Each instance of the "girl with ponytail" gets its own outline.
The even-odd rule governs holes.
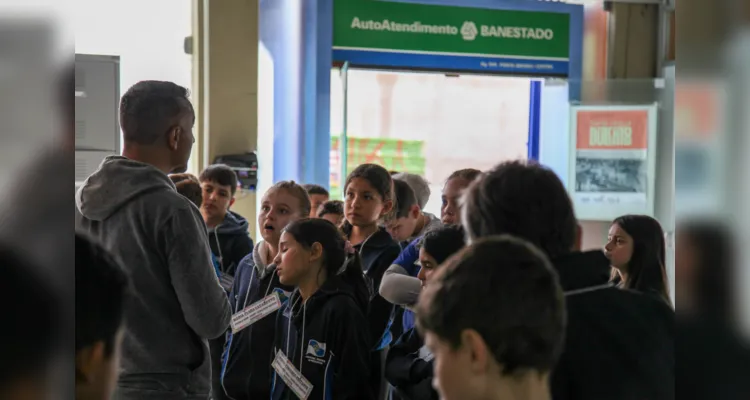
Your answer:
[[[290,223],[282,232],[279,244],[279,252],[275,259],[276,271],[281,284],[296,287],[282,311],[277,316],[272,367],[273,373],[271,398],[275,400],[298,398],[311,399],[375,399],[368,387],[370,376],[370,349],[372,341],[368,330],[366,317],[371,291],[363,272],[359,255],[333,224],[327,220],[306,218]]]

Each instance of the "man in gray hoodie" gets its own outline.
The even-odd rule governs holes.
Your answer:
[[[132,300],[126,312],[126,329],[122,348],[121,373],[114,399],[209,399],[211,387],[211,367],[207,340],[223,335],[229,324],[231,312],[225,292],[221,287],[212,264],[205,225],[197,208],[177,192],[167,174],[185,171],[194,139],[192,131],[195,117],[186,89],[170,82],[142,81],[130,88],[120,100],[120,121],[125,144],[122,156],[108,156],[96,172],[87,179],[76,194],[76,226],[96,238],[119,258],[132,279]]]

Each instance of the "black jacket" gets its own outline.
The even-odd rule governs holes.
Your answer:
[[[313,386],[308,399],[313,400],[333,399],[340,400],[354,399],[361,400],[374,399],[374,395],[369,392],[367,384],[370,377],[369,362],[371,341],[368,330],[359,328],[366,326],[365,312],[367,304],[357,302],[351,288],[338,277],[328,279],[319,290],[303,304],[298,291],[294,292],[281,313],[277,314],[276,335],[273,348],[274,354],[280,349],[292,363]],[[289,400],[297,398],[279,375],[274,372],[271,399],[276,400]]]
[[[379,295],[377,290],[380,286],[384,273],[398,256],[401,250],[399,245],[384,228],[380,228],[367,241],[354,246],[355,250],[360,252],[364,270],[374,289],[374,295],[371,300],[367,317],[374,349],[379,350],[388,346],[393,339],[388,326],[392,316],[393,305]]]
[[[439,400],[438,393],[432,388],[433,368],[433,356],[426,347],[415,327],[404,333],[388,351],[385,368],[385,376],[389,383],[395,387],[397,395],[404,400]]]
[[[271,381],[271,350],[275,336],[276,312],[256,322],[233,335],[230,330],[227,334],[227,342],[222,359],[223,363],[221,380],[225,393],[233,399],[266,399],[270,397]],[[280,283],[274,265],[265,265],[265,249],[264,242],[259,242],[255,251],[240,262],[230,296],[230,303],[235,313],[271,294],[275,291],[281,296],[282,302],[286,302],[293,289]]]
[[[583,253],[574,253],[553,261],[566,294],[567,326],[564,350],[551,378],[551,388],[554,400],[628,400],[649,399],[670,400],[675,398],[674,391],[675,362],[674,357],[674,311],[664,302],[652,297],[607,285],[610,269],[609,263],[600,250]]]
[[[253,242],[248,233],[248,223],[245,218],[233,212],[229,211],[226,215],[224,221],[213,229],[209,229],[209,242],[211,250],[215,256],[219,259],[221,274],[233,277],[237,267],[242,259],[246,257],[253,249]],[[231,285],[225,285],[226,279],[221,279],[222,283],[227,291],[231,289]]]

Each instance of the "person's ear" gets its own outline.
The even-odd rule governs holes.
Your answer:
[[[413,219],[415,219],[419,217],[421,212],[421,210],[418,204],[413,204],[410,210],[410,214]]]
[[[106,358],[105,355],[105,345],[103,341],[99,341],[90,346],[79,350],[76,354],[76,379],[84,383],[90,383],[95,380],[95,378],[99,370],[101,370]]]
[[[382,210],[380,214],[380,217],[382,217],[388,214],[392,211],[393,207],[393,202],[392,200],[388,200],[384,202]]]
[[[472,329],[466,329],[461,334],[461,351],[464,352],[463,356],[467,358],[468,365],[473,375],[477,376],[485,374],[490,367],[493,357],[490,350],[487,346],[484,340],[479,333]]]
[[[234,204],[236,200],[235,196],[234,198],[233,196],[230,200],[229,205],[229,207],[232,207]]]
[[[310,261],[316,261],[322,259],[323,255],[323,250],[322,246],[319,242],[315,242],[311,247],[310,252]]]
[[[168,145],[171,151],[176,151],[179,146],[179,142],[181,135],[181,128],[178,126],[174,126],[169,129],[168,135]]]

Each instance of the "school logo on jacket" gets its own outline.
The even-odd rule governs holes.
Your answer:
[[[317,341],[312,338],[308,343],[307,347],[306,356],[307,360],[314,363],[319,364],[325,363],[326,348],[326,344]]]
[[[280,301],[282,305],[286,304],[286,303],[289,298],[291,294],[291,292],[284,291],[283,289],[277,287],[273,289],[273,292],[277,293]]]

